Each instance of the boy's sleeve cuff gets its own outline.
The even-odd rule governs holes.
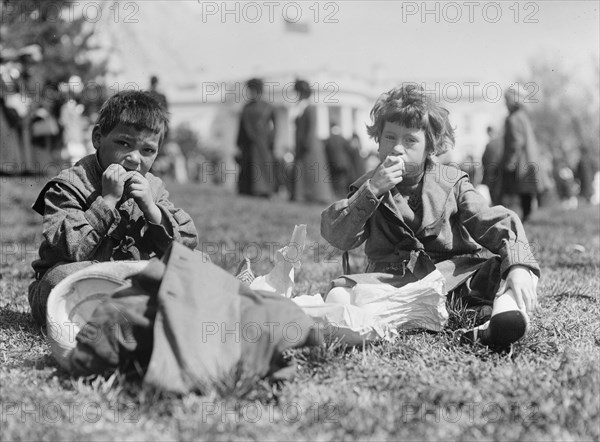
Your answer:
[[[147,221],[147,230],[143,234],[144,237],[149,239],[153,246],[154,251],[162,254],[171,244],[175,239],[175,234],[174,221],[168,210],[161,206],[157,205],[162,214],[162,222],[159,224]]]
[[[86,211],[84,216],[92,228],[102,235],[110,234],[116,227],[119,223],[121,218],[117,208],[112,208],[106,204],[102,196],[99,196],[91,205],[89,209]]]
[[[174,240],[173,236],[171,236],[164,225],[160,224],[156,224],[151,222],[147,222],[147,229],[143,236],[151,240],[153,247],[154,251],[161,254],[169,247]]]

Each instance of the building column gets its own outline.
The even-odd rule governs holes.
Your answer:
[[[330,131],[329,124],[330,124],[329,119],[329,111],[327,105],[318,104],[316,105],[317,127],[317,137],[320,139],[328,139]]]
[[[364,153],[377,149],[377,146],[375,142],[369,138],[366,128],[366,124],[370,124],[370,120],[369,111],[363,108],[363,109],[358,108],[354,109],[353,116],[354,130],[357,134],[361,141],[361,145]]]
[[[345,106],[341,106],[340,123],[342,134],[345,138],[350,139],[354,131],[353,110],[352,108]]]
[[[274,149],[276,156],[280,157],[289,151],[293,151],[294,140],[293,125],[294,123],[291,118],[290,113],[288,108],[281,106],[277,106],[275,109],[275,134]]]

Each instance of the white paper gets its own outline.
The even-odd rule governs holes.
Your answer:
[[[254,281],[250,284],[250,288],[259,292],[263,292],[273,294],[278,294],[290,298],[293,296],[295,271],[299,270],[306,239],[306,225],[296,225],[289,243],[285,246],[276,252],[274,268],[266,275],[256,277]]]
[[[391,339],[398,329],[420,329],[439,331],[447,324],[448,316],[446,308],[445,279],[439,271],[435,270],[423,279],[399,288],[386,284],[357,284],[352,289],[352,304],[338,304],[325,302],[320,295],[312,296],[301,296],[293,299],[303,310],[309,316],[323,327],[326,340],[338,339],[349,345],[358,345],[365,341],[373,341],[381,339]]]

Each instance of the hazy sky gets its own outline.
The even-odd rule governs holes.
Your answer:
[[[574,75],[586,71],[592,60],[599,57],[599,1],[482,2],[478,1],[436,2],[386,1],[289,2],[285,1],[229,2],[197,2],[172,0],[159,1],[123,2],[118,21],[111,17],[110,28],[119,36],[123,66],[128,75],[140,81],[150,73],[160,74],[166,85],[204,79],[229,79],[273,72],[326,68],[370,76],[375,64],[380,64],[386,76],[406,80],[437,80],[452,81],[481,80],[505,82],[525,73],[527,59],[539,52],[573,69]],[[308,33],[299,33],[286,31],[284,17],[308,26]]]

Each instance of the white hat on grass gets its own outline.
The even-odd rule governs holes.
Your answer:
[[[97,306],[113,292],[119,288],[130,284],[128,278],[144,269],[149,261],[110,261],[91,265],[70,275],[60,282],[50,293],[47,304],[47,336],[53,356],[61,367],[70,371],[70,355],[77,345],[76,336],[89,320]]]

